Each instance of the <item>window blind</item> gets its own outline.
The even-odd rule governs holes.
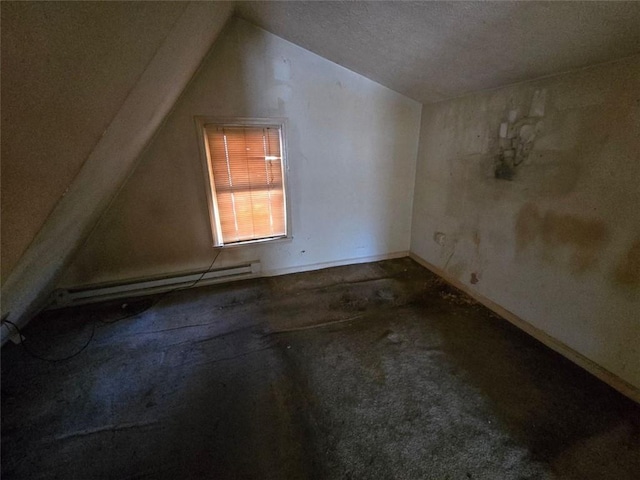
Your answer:
[[[286,216],[281,137],[280,127],[269,127],[206,125],[205,130],[208,143],[211,169],[223,244],[276,237],[286,236]]]

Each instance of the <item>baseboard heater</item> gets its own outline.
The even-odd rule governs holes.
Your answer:
[[[48,308],[53,309],[117,299],[134,297],[167,292],[178,288],[188,288],[251,278],[259,276],[261,266],[259,261],[216,269],[206,272],[197,272],[183,273],[178,275],[150,278],[123,283],[102,284],[77,288],[59,289],[53,292]]]

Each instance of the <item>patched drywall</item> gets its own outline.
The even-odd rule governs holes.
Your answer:
[[[224,249],[216,261],[216,267],[259,259],[266,274],[287,272],[408,251],[415,166],[421,111],[419,103],[236,18],[227,28],[161,130],[142,157],[139,166],[65,274],[61,286],[70,286],[128,279],[208,267],[217,252],[213,249],[204,179],[194,115],[229,117],[287,117],[289,188],[293,240],[278,243]]]
[[[640,387],[640,206],[640,56],[622,61],[424,107],[417,167],[413,215],[411,251],[436,267],[633,385]],[[506,177],[495,174],[507,150],[513,148],[513,159],[523,141],[519,128],[526,123],[533,129],[524,133],[524,144],[530,142],[520,164],[512,164],[512,174]]]

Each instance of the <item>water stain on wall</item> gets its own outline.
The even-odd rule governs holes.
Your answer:
[[[535,205],[527,203],[521,209],[517,217],[515,229],[516,231],[516,242],[517,250],[521,251],[536,239],[541,229],[542,219],[540,213]]]
[[[433,239],[438,245],[443,246],[446,244],[446,234],[442,232],[434,232]]]
[[[476,230],[473,234],[472,239],[476,249],[476,252],[479,248],[481,243],[481,241],[480,233],[477,231]]]
[[[446,272],[451,276],[454,278],[461,278],[462,274],[466,271],[467,266],[466,262],[462,261],[454,263],[446,268]]]
[[[542,214],[535,205],[526,204],[521,209],[516,220],[515,230],[516,234],[517,250],[521,251],[537,243],[543,258],[553,261],[557,261],[563,258],[562,251],[569,252],[569,266],[574,273],[582,273],[594,267],[597,262],[599,254],[608,242],[609,236],[608,228],[601,219],[589,219],[569,214],[561,214],[550,211]]]
[[[619,262],[614,272],[614,280],[616,284],[624,286],[640,287],[640,238],[638,238],[632,245],[631,247],[624,257]]]
[[[582,167],[571,152],[564,152],[537,150],[531,154],[530,162],[521,166],[516,181],[526,187],[527,195],[542,197],[562,197],[574,191],[583,174]]]

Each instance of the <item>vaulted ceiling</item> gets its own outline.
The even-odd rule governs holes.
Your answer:
[[[0,6],[2,17],[2,103],[2,276],[3,282],[78,172],[173,25],[185,9],[187,4],[135,2],[2,2]]]
[[[364,2],[360,1],[328,2],[238,2],[236,13],[251,22],[277,35],[423,103],[437,101],[629,56],[640,52],[640,2]]]

